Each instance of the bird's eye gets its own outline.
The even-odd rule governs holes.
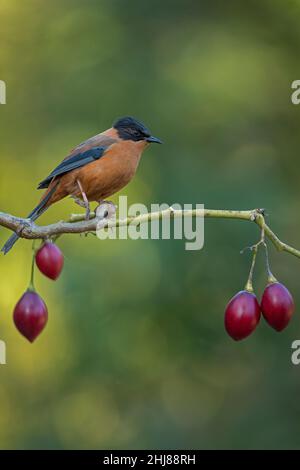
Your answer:
[[[130,136],[136,140],[140,140],[143,139],[143,135],[139,130],[131,128],[130,129],[129,127],[127,131]]]
[[[125,138],[136,141],[143,140],[146,136],[143,131],[140,130],[132,127],[128,127],[123,130],[122,129],[122,133],[125,137]]]

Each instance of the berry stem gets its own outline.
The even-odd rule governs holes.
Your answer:
[[[258,249],[258,245],[254,245],[251,249],[252,253],[253,251],[252,261],[248,278],[247,282],[245,286],[245,290],[252,293],[254,292],[253,287],[253,274],[256,261],[257,253]]]
[[[263,243],[265,250],[266,267],[268,279],[268,284],[270,284],[278,282],[277,280],[271,271],[270,266],[268,249],[267,245],[265,242]]]
[[[32,246],[32,258],[31,271],[30,280],[28,288],[28,292],[29,291],[35,292],[34,278],[35,262],[35,239]]]

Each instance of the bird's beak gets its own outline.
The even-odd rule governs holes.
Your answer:
[[[163,142],[159,139],[153,136],[150,136],[145,139],[145,140],[150,143],[155,143],[162,144]]]

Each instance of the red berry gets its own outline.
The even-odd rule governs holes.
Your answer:
[[[290,293],[286,287],[282,284],[278,282],[275,282],[268,285],[265,289],[262,298],[261,305],[261,309],[264,317],[271,327],[278,331],[283,330],[288,324],[294,311],[294,302],[292,297]]]
[[[253,332],[259,322],[261,314],[259,305],[256,296],[250,292],[245,290],[237,293],[228,303],[225,312],[225,328],[228,334],[235,340],[240,340],[245,338]]]
[[[50,242],[46,242],[36,253],[36,263],[39,269],[44,275],[53,280],[56,280],[59,276],[62,270],[64,262],[64,258],[62,253],[60,249],[54,243]]]
[[[47,322],[48,316],[47,308],[43,300],[36,292],[27,290],[23,295],[15,307],[13,315],[14,322],[16,326],[20,333],[24,336],[32,343],[35,339],[41,332],[44,328]]]

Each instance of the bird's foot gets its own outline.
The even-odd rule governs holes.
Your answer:
[[[81,207],[86,208],[85,202],[79,198],[75,196],[71,196],[75,203]]]
[[[31,227],[32,223],[31,219],[29,218],[25,219],[22,219],[22,220],[19,225],[16,231],[16,234],[20,237],[24,236],[23,235],[24,230],[29,229]]]
[[[85,219],[87,222],[90,218],[90,208],[89,204],[86,206],[85,206],[86,208]]]
[[[86,209],[85,216],[85,220],[89,220],[90,218],[90,207],[88,201],[87,202],[75,196],[71,196],[75,203],[81,207],[82,207]]]

